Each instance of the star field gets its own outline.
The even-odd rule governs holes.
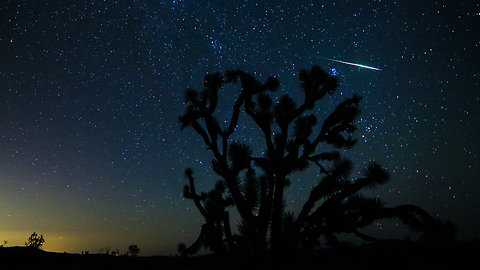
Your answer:
[[[22,245],[34,230],[45,237],[45,250],[78,253],[85,250],[95,253],[107,245],[124,253],[129,245],[136,243],[144,255],[174,255],[179,242],[191,243],[197,238],[203,220],[192,203],[181,198],[185,167],[195,169],[198,190],[210,190],[217,177],[210,167],[211,155],[193,130],[181,131],[177,119],[184,110],[183,92],[187,87],[200,88],[205,73],[240,68],[263,80],[272,75],[278,76],[281,84],[280,92],[288,92],[300,101],[302,96],[296,76],[300,70],[318,64],[340,78],[339,96],[322,103],[316,114],[323,115],[331,111],[339,101],[356,93],[363,95],[362,112],[355,137],[359,140],[355,149],[344,153],[354,160],[359,169],[372,160],[378,161],[392,173],[392,181],[369,195],[381,197],[387,205],[416,204],[435,216],[452,219],[459,226],[459,239],[480,238],[479,150],[480,112],[480,57],[479,4],[472,0],[458,2],[438,1],[329,1],[322,4],[315,1],[157,1],[150,0],[113,1],[32,1],[10,0],[0,9],[0,240],[8,240],[9,245]],[[314,167],[307,173],[299,174],[287,192],[289,207],[297,212],[308,195],[318,173]],[[382,221],[367,229],[370,234],[383,238],[411,235],[396,221]],[[238,127],[239,139],[253,143],[255,151],[262,151],[258,141],[260,135],[246,122]],[[226,87],[220,94],[223,105],[219,114],[227,120],[238,89]],[[325,57],[375,67],[383,71],[375,71],[329,61]]]

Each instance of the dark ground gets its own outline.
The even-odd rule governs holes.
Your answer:
[[[385,241],[381,247],[375,244],[371,244],[360,247],[345,245],[335,249],[321,249],[314,255],[297,263],[292,269],[387,269],[391,270],[430,269],[480,269],[480,241],[466,242],[460,242],[450,245],[430,245],[397,241]],[[131,270],[138,269],[152,269],[173,270],[190,269],[194,270],[213,269],[220,269],[216,264],[213,256],[209,255],[185,258],[181,257],[170,257],[162,256],[133,258],[122,256],[117,257],[100,254],[90,254],[86,255],[48,252],[28,247],[6,247],[0,249],[0,269],[33,269],[38,270],[49,269],[127,269]]]

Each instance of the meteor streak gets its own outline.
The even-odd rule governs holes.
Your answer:
[[[377,68],[364,65],[353,63],[343,61],[339,60],[326,58],[320,57],[320,58],[331,61],[341,63],[350,65],[360,67],[369,69],[373,70],[382,71],[382,69]]]

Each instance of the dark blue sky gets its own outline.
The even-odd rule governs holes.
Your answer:
[[[387,205],[416,204],[438,218],[449,218],[458,223],[460,239],[480,238],[479,150],[480,96],[480,57],[479,4],[474,1],[344,1],[319,3],[315,1],[143,1],[93,1],[9,1],[0,8],[0,239],[8,240],[10,245],[22,245],[33,231],[45,235],[45,250],[75,252],[86,250],[96,252],[107,245],[124,253],[130,244],[137,244],[145,256],[175,254],[178,242],[192,243],[199,233],[202,220],[191,201],[186,201],[181,197],[185,167],[194,167],[199,190],[209,190],[217,178],[209,167],[211,156],[191,129],[181,131],[177,118],[184,111],[183,92],[188,86],[199,89],[205,73],[237,68],[253,73],[261,80],[271,75],[278,76],[282,90],[301,100],[302,95],[297,82],[298,71],[316,64],[337,75],[341,82],[338,96],[318,107],[318,115],[331,111],[338,102],[356,92],[364,97],[356,137],[360,140],[355,149],[346,153],[360,168],[371,160],[378,161],[392,173],[392,181],[369,195],[381,197]],[[294,177],[287,201],[291,210],[298,210],[315,182],[318,171],[312,167],[310,171]],[[383,238],[413,235],[396,222],[381,221],[365,231]],[[228,119],[228,107],[235,99],[238,89],[227,88],[220,94],[226,105],[219,114]],[[256,140],[260,135],[241,125],[245,140],[253,143],[256,150],[262,147]],[[383,71],[374,71],[323,59],[329,58],[376,67]]]

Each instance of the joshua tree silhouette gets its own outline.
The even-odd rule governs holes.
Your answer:
[[[205,219],[199,238],[191,247],[179,244],[179,252],[185,255],[196,253],[202,245],[207,246],[221,258],[226,258],[236,267],[251,263],[250,267],[267,269],[286,265],[288,261],[310,252],[319,245],[320,237],[324,236],[328,245],[336,245],[336,234],[351,233],[367,241],[376,241],[374,237],[363,234],[358,230],[379,219],[398,217],[409,226],[433,239],[452,240],[455,232],[454,223],[438,221],[417,206],[409,205],[387,208],[380,199],[363,197],[360,190],[377,188],[390,180],[390,174],[376,162],[372,162],[361,172],[362,176],[354,180],[347,179],[353,170],[353,164],[338,151],[321,152],[320,149],[351,149],[357,141],[350,136],[356,131],[355,120],[360,113],[359,104],[362,98],[356,95],[341,102],[325,119],[322,125],[318,125],[315,106],[329,95],[334,95],[339,85],[338,79],[315,65],[309,70],[302,70],[299,75],[300,84],[304,94],[304,102],[298,106],[290,95],[285,94],[276,101],[269,95],[280,87],[276,77],[269,77],[264,84],[258,81],[255,77],[240,70],[228,70],[224,76],[218,72],[204,76],[203,91],[187,89],[185,93],[185,113],[179,117],[182,130],[190,126],[200,135],[208,148],[213,154],[212,167],[221,178],[210,192],[197,194],[192,169],[187,168],[185,174],[189,182],[184,187],[184,197],[192,200]],[[285,211],[284,189],[291,185],[290,176],[297,172],[307,170],[312,164],[317,166],[321,176],[298,214]],[[234,140],[234,135],[240,116],[245,115],[251,118],[262,135],[264,153],[260,156],[254,156],[251,145]],[[226,84],[240,84],[241,90],[232,108],[233,113],[227,127],[222,127],[216,116],[219,90]],[[239,223],[239,235],[231,235],[229,213],[226,209],[231,206],[236,207],[241,219]]]

